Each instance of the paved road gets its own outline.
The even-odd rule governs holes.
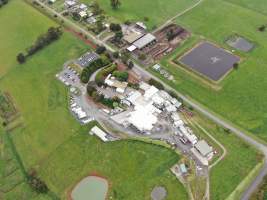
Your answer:
[[[78,25],[62,15],[62,14],[56,11],[48,6],[44,3],[39,0],[36,0],[36,2],[37,2],[42,6],[53,15],[57,15],[59,19],[64,20],[66,24],[67,23],[69,24],[74,28],[86,35],[97,44],[103,46],[105,46],[107,50],[108,50],[112,52],[116,51],[104,42],[100,40],[100,39],[96,37],[85,29]]]
[[[216,115],[212,113],[207,109],[203,106],[193,101],[184,95],[177,91],[172,88],[164,82],[141,67],[135,63],[135,68],[143,74],[148,77],[152,77],[160,82],[164,85],[166,89],[174,91],[182,100],[191,106],[196,110],[204,115],[216,123],[230,130],[239,137],[241,138],[258,149],[264,154],[265,158],[265,163],[263,168],[255,179],[244,193],[241,199],[244,200],[248,200],[252,193],[252,192],[256,190],[259,185],[262,181],[265,175],[267,175],[267,164],[266,160],[267,156],[267,147],[261,143],[255,140],[240,130]],[[99,39],[78,25],[73,22],[43,3],[38,0],[35,0],[50,12],[57,15],[61,19],[68,23],[73,27],[80,31],[91,39],[98,44],[106,47],[109,51],[114,52],[115,50],[104,42]],[[170,19],[171,21],[184,14],[199,5],[204,0],[200,0],[198,3],[189,8]],[[164,25],[168,24],[170,21],[168,20]]]

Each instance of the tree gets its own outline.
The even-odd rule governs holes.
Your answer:
[[[94,85],[94,84],[95,83],[89,82],[87,86],[87,92],[89,96],[92,96],[93,92],[96,92],[97,91]]]
[[[28,183],[32,188],[33,189],[38,193],[47,193],[49,190],[45,182],[40,179],[41,178],[37,177],[36,172],[35,170],[31,170],[33,171],[29,172],[28,177]]]
[[[98,46],[96,50],[96,51],[97,54],[101,54],[105,52],[106,50],[107,49],[103,46]]]
[[[118,79],[120,81],[127,81],[129,76],[128,72],[124,71],[117,71],[117,70],[113,72],[112,75]]]
[[[264,32],[266,30],[266,26],[264,25],[261,26],[257,29],[262,32]]]
[[[164,90],[164,86],[159,82],[156,80],[152,78],[148,81],[149,84],[154,86],[160,90]]]
[[[21,64],[25,62],[26,60],[26,58],[24,54],[23,53],[19,53],[17,56],[17,61]]]
[[[121,4],[120,0],[110,0],[111,6],[114,10],[119,8]]]
[[[123,35],[122,31],[118,31],[117,33],[116,31],[114,38],[114,42],[119,43],[121,40],[123,36]]]
[[[119,52],[115,51],[117,52],[114,52],[112,56],[116,59],[119,58]]]
[[[147,58],[145,54],[143,53],[139,55],[139,59],[141,60],[145,60]]]
[[[95,1],[94,1],[92,5],[92,13],[95,15],[100,15],[103,11],[100,7],[98,3]]]
[[[131,69],[134,67],[134,63],[131,61],[129,61],[127,66],[130,70]]]
[[[121,59],[124,64],[127,64],[130,57],[130,53],[126,51],[124,51],[123,53],[122,51]]]
[[[109,29],[110,27],[110,30],[114,32],[121,31],[122,29],[120,25],[120,24],[111,23]]]
[[[233,67],[236,71],[239,67],[239,64],[238,63],[234,63],[233,66]]]

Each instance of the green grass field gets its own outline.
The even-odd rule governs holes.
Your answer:
[[[97,0],[97,1],[107,14],[117,19],[118,21],[123,22],[127,20],[142,21],[144,22],[144,18],[148,16],[149,20],[146,23],[151,30],[154,26],[158,26],[164,23],[165,21],[186,9],[198,1],[199,0],[168,0],[167,2],[160,0],[125,0],[121,1],[121,6],[119,9],[115,10],[112,9],[108,0]],[[91,2],[91,0],[81,0],[84,2]]]
[[[66,141],[49,156],[49,161],[44,163],[41,168],[41,175],[49,184],[54,191],[60,194],[66,194],[66,189],[70,190],[78,181],[92,173],[96,173],[107,178],[111,187],[108,195],[116,199],[131,199],[135,200],[144,199],[150,200],[150,192],[155,185],[164,185],[168,191],[168,199],[188,199],[181,185],[168,169],[178,161],[178,156],[173,152],[165,148],[136,141],[123,141],[106,144],[104,144],[98,139],[88,135],[88,127],[83,130],[71,137]],[[65,199],[64,195],[61,197]]]
[[[0,21],[1,29],[0,34],[1,42],[0,49],[1,61],[0,74],[0,78],[12,68],[16,66],[16,57],[19,52],[24,52],[26,47],[28,47],[35,41],[36,37],[43,33],[51,26],[55,25],[55,23],[47,18],[45,18],[41,15],[35,10],[31,8],[22,1],[12,0],[16,2],[11,2],[1,9],[0,16]],[[27,15],[22,15],[23,12],[27,12]],[[29,22],[29,19],[33,19]],[[9,17],[12,16],[12,19]]]
[[[256,150],[248,145],[233,134],[226,133],[224,129],[216,125],[202,116],[195,116],[194,120],[204,128],[212,135],[226,148],[227,152],[226,156],[211,170],[210,175],[210,198],[213,200],[219,200],[226,199],[235,189],[239,184],[262,159],[262,155]]]
[[[230,3],[232,3],[243,7],[246,8],[253,10],[257,12],[260,12],[264,14],[267,14],[267,5],[265,0],[249,1],[251,0],[224,0]]]
[[[26,169],[35,168],[52,190],[60,197],[64,197],[66,193],[79,179],[93,171],[97,171],[107,177],[111,184],[110,195],[132,199],[149,198],[151,188],[155,185],[164,185],[170,193],[168,199],[174,199],[178,197],[182,200],[187,200],[187,193],[182,185],[168,170],[171,165],[178,161],[179,156],[167,149],[146,143],[125,141],[109,144],[103,144],[95,138],[88,135],[89,127],[81,127],[70,114],[67,107],[68,99],[68,91],[60,82],[56,80],[55,75],[61,69],[64,62],[78,56],[88,49],[86,45],[68,33],[64,33],[60,40],[50,45],[27,60],[26,64],[18,65],[14,58],[17,52],[24,51],[36,38],[40,34],[46,31],[48,27],[55,24],[51,21],[37,12],[32,8],[19,0],[12,0],[6,8],[5,14],[7,18],[12,8],[24,18],[17,17],[16,23],[21,25],[26,21],[32,26],[19,32],[16,24],[12,24],[0,20],[1,29],[0,40],[8,43],[1,43],[1,52],[5,49],[10,54],[0,54],[0,65],[6,65],[5,70],[0,81],[0,90],[9,92],[13,98],[21,114],[24,127],[12,132],[12,139]],[[48,197],[31,195],[31,191],[26,184],[21,184],[8,194],[7,199],[48,199]]]
[[[267,66],[266,56],[267,44],[267,33],[258,32],[257,28],[261,25],[267,23],[267,16],[249,9],[244,8],[240,6],[219,0],[206,0],[196,8],[178,19],[177,22],[193,32],[193,38],[185,43],[183,48],[178,49],[175,53],[162,61],[163,66],[175,76],[175,82],[169,83],[175,88],[187,95],[195,99],[203,104],[231,121],[261,138],[267,141],[267,100],[266,102],[267,81],[266,77],[267,73]],[[192,76],[190,76],[178,67],[168,62],[168,59],[174,59],[179,54],[183,53],[185,49],[191,47],[203,38],[214,42],[226,48],[229,48],[224,42],[229,36],[234,34],[238,34],[244,36],[255,43],[256,47],[252,52],[248,53],[235,52],[242,57],[242,62],[238,70],[234,71],[223,80],[220,84],[222,90],[216,91]],[[259,0],[253,1],[256,7]]]

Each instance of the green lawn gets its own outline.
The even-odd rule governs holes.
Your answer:
[[[158,26],[164,23],[168,19],[172,17],[186,9],[197,2],[199,0],[168,0],[167,2],[162,0],[121,0],[121,6],[118,10],[113,10],[110,5],[109,0],[97,0],[97,1],[107,14],[114,17],[119,21],[123,22],[127,20],[142,21],[144,22],[144,17],[148,17],[150,19],[146,23],[150,29],[154,26]],[[81,0],[84,2],[91,2],[91,0]]]
[[[0,65],[7,66],[0,80],[0,90],[9,92],[13,98],[22,116],[19,120],[23,122],[24,127],[12,132],[12,139],[26,169],[35,168],[52,190],[59,196],[64,196],[67,190],[75,184],[79,179],[93,171],[97,171],[107,177],[111,184],[110,195],[131,199],[149,199],[150,189],[155,185],[165,185],[170,194],[168,199],[176,199],[187,200],[187,194],[183,186],[168,170],[171,165],[178,161],[179,157],[173,152],[164,148],[140,142],[125,141],[108,144],[103,144],[95,138],[88,135],[89,127],[81,127],[71,115],[68,110],[68,92],[61,82],[56,80],[55,75],[61,69],[64,62],[78,56],[88,49],[86,45],[68,33],[64,33],[61,39],[35,54],[22,65],[17,64],[14,58],[18,52],[23,51],[35,40],[38,35],[46,31],[48,27],[55,24],[29,6],[18,0],[12,0],[6,8],[6,19],[14,8],[21,17],[17,17],[14,25],[0,20],[1,30],[0,41],[9,41],[1,44],[1,52],[5,49],[8,53],[0,54]],[[48,197],[32,195],[27,185],[21,184],[8,194],[7,199],[48,199]],[[25,21],[32,26],[22,30],[21,24],[25,24]],[[4,168],[0,161],[0,169]]]
[[[176,178],[170,173],[169,168],[179,160],[178,156],[166,148],[135,141],[123,141],[105,144],[97,138],[93,137],[88,134],[88,128],[84,128],[83,130],[71,137],[61,145],[49,157],[49,161],[45,162],[41,168],[41,175],[55,192],[62,195],[66,190],[71,188],[80,180],[91,173],[96,173],[107,178],[111,187],[109,192],[109,196],[113,196],[113,199],[125,199],[129,200],[150,199],[150,192],[155,185],[164,185],[168,191],[168,199],[187,199],[187,196],[182,186]]]
[[[267,62],[266,58],[267,44],[267,33],[258,32],[257,29],[260,25],[267,22],[267,16],[261,14],[245,8],[219,0],[206,0],[199,6],[176,21],[186,27],[194,33],[193,39],[189,40],[183,47],[187,48],[191,47],[199,41],[201,36],[216,43],[228,48],[224,42],[226,38],[235,33],[242,35],[254,42],[257,46],[251,53],[238,53],[242,58],[242,62],[238,70],[234,71],[221,82],[222,89],[218,91],[212,89],[195,78],[193,78],[176,66],[172,65],[167,62],[168,58],[163,60],[162,63],[175,77],[176,81],[169,84],[185,94],[195,99],[228,119],[241,127],[250,131],[267,142],[267,100],[267,81],[266,77],[267,73]],[[175,58],[177,54],[184,53],[183,48],[177,50],[175,55],[170,56],[169,58]],[[255,0],[255,5],[260,0]]]
[[[236,4],[242,6],[242,7],[251,9],[257,12],[260,12],[264,14],[267,14],[267,5],[266,0],[258,0],[254,1],[248,0],[224,0],[227,1],[230,3]]]

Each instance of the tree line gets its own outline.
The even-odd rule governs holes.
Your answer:
[[[40,35],[34,43],[33,45],[26,49],[26,54],[22,53],[19,53],[17,56],[17,61],[21,64],[25,62],[27,58],[27,57],[31,56],[37,52],[50,44],[55,41],[59,39],[63,32],[61,28],[62,27],[50,27],[46,33],[42,35]]]

